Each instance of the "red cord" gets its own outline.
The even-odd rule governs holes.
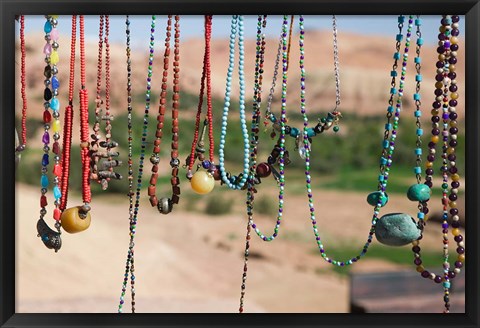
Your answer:
[[[195,159],[195,152],[199,136],[200,120],[202,108],[205,85],[205,78],[207,81],[207,116],[209,127],[209,143],[210,141],[209,156],[210,162],[213,162],[214,157],[213,134],[213,128],[212,121],[213,117],[212,112],[211,91],[210,62],[210,47],[211,33],[212,15],[205,15],[205,50],[203,64],[203,68],[201,80],[201,85],[199,97],[199,101],[196,118],[194,137],[192,144],[189,164],[188,169],[192,171]]]
[[[90,181],[89,177],[90,173],[89,143],[88,108],[88,92],[86,88],[85,57],[84,32],[84,16],[80,14],[80,51],[81,73],[81,88],[79,94],[80,102],[81,138],[82,178],[82,197],[84,203],[91,203],[91,196]]]
[[[25,39],[24,34],[24,15],[20,15],[20,32],[21,64],[21,92],[23,105],[22,110],[22,116],[21,127],[22,125],[21,137],[22,141],[21,145],[26,146],[27,139],[26,118],[27,105],[26,88],[26,67],[25,63],[26,55]]]
[[[70,161],[71,147],[73,123],[73,100],[74,82],[75,60],[76,34],[76,26],[77,24],[76,15],[72,15],[72,20],[71,50],[70,61],[69,91],[69,104],[65,110],[65,114],[63,134],[63,152],[60,166],[62,167],[60,186],[62,195],[59,209],[63,212],[66,208],[68,200]]]

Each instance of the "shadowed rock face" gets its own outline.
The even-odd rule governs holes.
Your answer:
[[[360,34],[345,33],[339,28],[338,37],[341,96],[340,110],[345,113],[354,112],[358,115],[385,115],[391,80],[390,73],[392,68],[395,49],[394,36],[390,37],[365,36]],[[309,113],[331,110],[335,103],[335,90],[333,60],[333,51],[331,31],[307,31],[305,38],[305,66],[307,74],[307,101]],[[181,75],[180,80],[181,90],[198,95],[202,68],[204,42],[202,38],[181,39],[180,54]],[[30,104],[41,103],[40,96],[44,91],[43,80],[44,57],[42,53],[45,37],[40,33],[26,35],[27,59],[27,90]],[[124,44],[115,44],[110,45],[111,53],[111,110],[113,114],[126,111],[126,57]],[[225,92],[225,79],[228,62],[228,39],[214,39],[211,44],[212,72],[212,95],[222,100]],[[430,104],[434,101],[435,65],[437,57],[434,45],[435,40],[426,40],[421,52],[423,80],[421,90],[423,104]],[[59,27],[61,33],[59,53],[60,59],[58,76],[61,84],[60,102],[63,107],[67,102],[68,60],[70,56],[70,27]],[[134,48],[131,54],[133,95],[143,94],[145,90],[146,66],[148,55],[147,49]],[[291,52],[291,63],[288,74],[288,102],[295,111],[298,106],[293,105],[299,101],[300,92],[298,59],[300,50],[293,46]],[[95,93],[98,47],[95,37],[86,39],[87,87],[93,101]],[[245,76],[247,85],[246,92],[247,99],[252,97],[254,76],[255,46],[253,39],[246,39],[245,44]],[[264,84],[269,86],[272,79],[278,39],[266,39]],[[458,116],[464,118],[464,44],[461,40],[457,66],[459,94]],[[409,58],[403,104],[405,109],[411,109],[413,104],[412,97],[415,85],[414,81],[415,69],[413,65],[413,58]],[[155,53],[152,90],[160,90],[159,79],[163,63],[162,42],[158,42]],[[232,83],[232,99],[238,98],[238,83]],[[28,115],[40,117],[42,111],[30,111]],[[277,86],[275,101],[279,100],[279,87]],[[18,51],[17,63],[21,62]],[[169,89],[172,81],[169,76]],[[78,82],[75,89],[79,89]]]

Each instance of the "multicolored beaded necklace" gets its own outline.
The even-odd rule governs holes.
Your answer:
[[[245,250],[244,255],[244,265],[242,279],[239,313],[243,313],[244,309],[244,300],[246,285],[250,232],[252,227],[260,238],[265,241],[273,241],[278,234],[283,214],[283,199],[285,182],[284,175],[285,133],[286,111],[287,77],[288,68],[287,61],[288,56],[287,47],[287,38],[288,16],[284,15],[283,19],[281,39],[283,61],[282,90],[282,99],[280,125],[280,138],[278,144],[280,177],[278,182],[279,194],[279,205],[276,225],[273,234],[268,237],[263,235],[253,222],[253,213],[255,186],[257,171],[256,161],[260,126],[261,113],[260,115],[263,68],[265,49],[265,34],[263,30],[266,26],[266,15],[262,16],[259,14],[257,28],[257,50],[255,68],[254,99],[251,132],[250,168],[247,183],[247,212],[248,218]],[[274,82],[276,77],[274,74]]]
[[[133,178],[132,140],[133,142],[132,133],[132,114],[131,79],[132,73],[131,75],[130,25],[129,17],[127,14],[125,23],[126,27],[126,40],[127,72],[127,109],[128,113],[127,117],[128,137],[128,170],[129,192],[129,221],[130,227],[129,231],[130,239],[124,276],[125,276],[122,286],[122,290],[118,312],[121,313],[124,302],[124,298],[129,275],[131,276],[131,307],[132,313],[135,313],[135,301],[134,274],[135,270],[134,265],[134,242],[136,223],[136,217],[134,214],[133,198],[134,194],[133,189]],[[137,198],[140,191],[140,187],[137,187]],[[152,31],[154,27],[154,24],[152,24]],[[153,39],[153,30],[152,35],[151,39]],[[136,212],[138,209],[138,203],[137,205]]]
[[[378,191],[369,195],[368,199],[370,204],[374,207],[374,212],[372,220],[372,224],[367,241],[360,254],[345,261],[339,261],[329,258],[326,253],[318,231],[311,187],[310,162],[310,150],[308,136],[308,119],[306,111],[305,94],[305,81],[304,52],[304,19],[302,15],[300,18],[300,49],[301,91],[301,112],[304,119],[303,144],[305,155],[305,172],[307,193],[309,204],[310,215],[313,230],[318,248],[322,257],[325,261],[334,265],[343,267],[354,263],[361,259],[366,253],[372,241],[378,219],[379,210],[386,202],[386,188],[393,155],[398,124],[402,102],[403,91],[411,32],[413,24],[413,16],[409,16],[407,32],[405,52],[402,63],[402,72],[398,91],[396,86],[396,81],[398,61],[401,58],[400,51],[401,42],[403,38],[402,29],[406,18],[402,14],[398,19],[398,23],[399,33],[396,38],[396,51],[394,55],[394,64],[391,73],[392,78],[389,103],[385,128],[383,146],[380,162],[380,173],[379,178]],[[394,105],[394,95],[398,92],[395,108]],[[392,125],[390,120],[394,116]]]
[[[164,197],[158,199],[156,195],[156,188],[158,176],[158,165],[160,161],[159,152],[160,154],[160,145],[162,140],[167,98],[167,81],[169,65],[171,29],[172,21],[172,15],[168,15],[165,44],[164,63],[164,67],[162,81],[162,89],[160,97],[159,113],[157,117],[157,126],[154,144],[153,152],[150,158],[152,165],[152,173],[148,190],[150,204],[157,207],[160,213],[165,214],[170,213],[173,209],[174,204],[178,204],[180,197],[180,182],[178,175],[180,161],[178,157],[179,124],[178,120],[179,98],[180,87],[179,86],[179,45],[180,31],[179,16],[175,15],[174,53],[173,71],[174,69],[172,105],[172,132],[171,155],[170,165],[172,169],[171,177],[172,195],[170,198]],[[145,120],[143,124],[148,124]]]
[[[460,179],[456,165],[456,159],[455,148],[458,144],[457,139],[458,129],[456,120],[458,116],[456,110],[458,95],[457,91],[455,67],[457,60],[459,25],[459,16],[443,15],[440,28],[439,41],[437,50],[438,56],[436,81],[434,93],[436,97],[431,114],[432,128],[431,132],[432,136],[428,145],[429,149],[425,172],[426,185],[432,189],[433,183],[432,179],[434,172],[433,167],[436,152],[435,148],[440,139],[440,118],[443,122],[442,139],[443,143],[442,152],[442,165],[440,169],[442,173],[442,189],[443,221],[442,225],[443,241],[443,274],[437,274],[427,271],[422,264],[420,249],[420,240],[414,241],[412,249],[415,258],[414,263],[422,277],[428,278],[436,283],[442,283],[444,290],[445,313],[450,313],[450,300],[449,296],[451,284],[450,280],[460,273],[465,259],[465,245],[459,229],[459,211],[456,203]],[[454,264],[455,268],[451,271],[449,260],[448,218],[450,213],[452,233],[457,244],[456,251],[458,255]],[[427,201],[423,204],[423,213],[428,214]],[[452,181],[449,190],[448,181],[449,174]],[[426,225],[427,216],[420,223]]]
[[[25,19],[24,15],[20,15],[18,18],[20,25],[20,40],[21,62],[21,72],[20,76],[21,82],[22,112],[21,127],[21,142],[19,139],[17,130],[15,127],[15,138],[16,142],[15,149],[15,161],[16,167],[20,160],[22,151],[25,150],[27,142],[26,133],[27,135],[26,122],[27,107],[26,88],[26,56],[25,37],[24,33],[25,27]]]
[[[91,224],[90,205],[91,201],[90,178],[89,137],[88,112],[88,93],[86,87],[86,68],[84,38],[84,16],[80,14],[80,73],[81,87],[79,91],[80,109],[80,146],[82,166],[82,195],[83,205],[66,209],[67,204],[70,166],[70,157],[71,141],[73,125],[73,102],[74,80],[76,29],[76,15],[72,16],[72,29],[70,67],[69,92],[69,103],[65,110],[64,133],[63,143],[62,170],[62,178],[61,182],[62,192],[62,196],[60,208],[61,213],[61,222],[63,230],[69,233],[77,233],[86,230]]]
[[[59,46],[57,42],[59,36],[57,28],[58,23],[56,17],[47,14],[44,29],[46,43],[43,50],[46,64],[44,71],[45,81],[43,122],[44,120],[44,133],[42,137],[43,148],[44,154],[42,158],[41,193],[40,204],[41,208],[40,213],[40,218],[37,223],[37,231],[39,236],[47,247],[53,249],[57,252],[61,248],[60,230],[61,226],[59,205],[60,205],[61,192],[59,186],[60,172],[54,169],[53,190],[55,208],[54,215],[56,232],[49,228],[44,219],[47,212],[46,207],[48,205],[46,194],[48,191],[49,180],[47,175],[49,162],[50,140],[49,130],[52,128],[54,143],[53,142],[54,164],[54,168],[59,168],[60,156],[61,156],[59,143],[60,135],[59,107],[58,94],[59,82],[57,77],[58,71],[57,65],[59,58],[57,50]],[[48,110],[52,108],[52,113]],[[52,121],[52,115],[54,120]]]
[[[111,122],[114,118],[110,111],[110,58],[109,35],[109,15],[100,15],[97,74],[96,102],[95,113],[94,134],[91,135],[92,139],[91,144],[91,166],[90,179],[96,181],[101,185],[103,190],[107,190],[108,186],[108,181],[112,179],[123,179],[120,174],[113,172],[113,168],[122,164],[122,161],[112,159],[119,156],[119,152],[113,152],[112,149],[118,146],[117,142],[111,140],[112,132],[112,127]],[[101,97],[102,63],[103,49],[103,44],[105,44],[105,115],[102,115],[102,110],[101,108],[104,103]],[[100,141],[101,138],[99,134],[101,121],[106,121],[105,132],[105,141]],[[105,159],[101,164],[103,166],[99,169],[98,167],[101,157]],[[99,151],[100,147],[105,148],[104,152]],[[102,34],[105,27],[105,36]]]
[[[230,50],[228,71],[226,81],[226,89],[224,101],[224,107],[222,121],[222,128],[220,137],[219,156],[219,166],[221,179],[229,188],[238,190],[244,187],[248,178],[249,170],[249,156],[250,152],[249,147],[250,140],[249,139],[245,115],[245,91],[244,68],[244,38],[243,15],[232,15],[230,41],[229,50]],[[239,99],[239,105],[240,121],[242,130],[244,145],[244,154],[243,169],[242,173],[237,176],[233,176],[226,172],[224,163],[225,157],[224,150],[227,131],[227,125],[230,103],[230,97],[232,76],[234,67],[235,49],[235,41],[237,33],[238,26],[239,65],[238,69],[240,90]]]
[[[212,15],[205,15],[205,49],[198,107],[195,126],[194,137],[192,142],[191,153],[187,159],[188,171],[186,176],[190,180],[192,188],[197,194],[207,194],[213,190],[215,182],[215,176],[219,179],[218,169],[214,162],[214,148],[213,125],[213,118],[211,92],[211,77],[210,54],[210,47],[212,28]],[[207,91],[207,110],[203,124],[202,133],[199,133],[201,116],[205,86],[205,80]],[[205,160],[205,148],[204,137],[208,125],[209,149],[209,160]],[[196,159],[200,162],[197,166],[197,170],[194,174],[192,170]],[[206,170],[198,170],[202,168]]]

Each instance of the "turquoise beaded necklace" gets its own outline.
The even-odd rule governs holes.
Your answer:
[[[380,171],[378,187],[378,191],[370,199],[370,204],[374,204],[374,209],[371,228],[367,240],[360,254],[345,261],[339,261],[329,258],[326,253],[318,231],[313,200],[313,196],[311,187],[310,164],[310,151],[307,128],[308,124],[308,119],[306,111],[305,92],[305,68],[302,60],[300,60],[300,67],[302,80],[301,85],[303,89],[301,93],[301,112],[304,119],[303,140],[303,145],[305,153],[305,166],[306,186],[309,203],[310,216],[313,230],[320,253],[323,259],[327,262],[337,266],[345,266],[353,264],[362,258],[367,252],[374,236],[380,208],[386,204],[387,199],[386,192],[387,182],[395,146],[395,142],[402,103],[402,99],[408,54],[407,54],[413,22],[411,15],[408,24],[405,52],[402,62],[402,71],[398,91],[396,87],[396,82],[398,63],[401,57],[400,50],[401,44],[403,37],[402,31],[405,21],[405,16],[402,15],[398,17],[398,24],[399,32],[396,37],[396,51],[394,54],[394,62],[391,74],[392,78],[389,103],[387,114],[387,121],[385,128],[382,152],[380,162]],[[300,15],[300,56],[304,57],[304,18]],[[397,95],[396,105],[394,107],[394,96]],[[375,199],[375,203],[371,202]]]
[[[245,115],[245,91],[244,68],[244,40],[243,15],[232,15],[231,26],[229,63],[226,81],[226,88],[224,102],[224,108],[223,112],[219,151],[219,168],[222,181],[231,189],[242,189],[246,183],[249,173],[249,156],[250,152],[249,145],[249,137]],[[224,162],[225,158],[224,150],[227,131],[227,125],[230,103],[230,96],[235,54],[235,43],[237,31],[238,26],[239,65],[238,69],[240,90],[239,101],[240,120],[244,143],[244,159],[243,172],[238,176],[229,176],[226,171]]]

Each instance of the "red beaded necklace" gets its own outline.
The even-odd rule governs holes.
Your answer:
[[[62,213],[60,221],[64,230],[70,233],[76,233],[84,230],[88,228],[91,222],[90,211],[91,193],[89,175],[89,149],[88,102],[88,93],[86,87],[85,58],[84,35],[84,17],[80,14],[80,61],[81,89],[79,90],[80,108],[80,140],[82,168],[82,195],[83,205],[66,209],[68,196],[70,160],[71,141],[73,125],[73,103],[74,81],[75,55],[76,31],[76,15],[72,15],[72,30],[69,85],[69,103],[65,110],[65,114],[63,144],[61,184],[62,196],[60,206]]]
[[[174,58],[173,67],[174,73],[173,77],[172,130],[171,157],[170,164],[172,168],[171,178],[172,192],[171,198],[163,197],[158,199],[156,195],[156,187],[158,176],[158,165],[160,161],[159,152],[160,154],[160,145],[162,140],[165,115],[167,98],[167,84],[170,50],[170,43],[172,19],[172,15],[168,15],[165,44],[164,61],[164,65],[159,110],[157,121],[156,137],[154,144],[153,152],[149,160],[153,164],[152,171],[148,193],[151,205],[157,207],[160,213],[167,214],[171,212],[174,204],[178,204],[180,192],[178,173],[180,162],[178,158],[179,125],[178,124],[179,94],[180,89],[179,84],[179,45],[180,31],[179,16],[175,15],[174,53]]]
[[[211,93],[211,78],[210,55],[210,46],[212,27],[212,15],[205,15],[205,49],[198,107],[196,118],[194,137],[192,143],[191,152],[186,162],[188,166],[187,178],[191,181],[192,188],[196,193],[203,194],[209,193],[214,188],[214,173],[217,169],[214,163],[214,148],[213,125],[213,119]],[[201,134],[199,132],[205,86],[205,80],[207,89],[207,110]],[[208,125],[209,149],[209,160],[205,161],[205,145],[203,140]],[[197,165],[197,172],[193,175],[192,168],[197,158],[201,162]],[[208,171],[198,171],[202,167]]]

